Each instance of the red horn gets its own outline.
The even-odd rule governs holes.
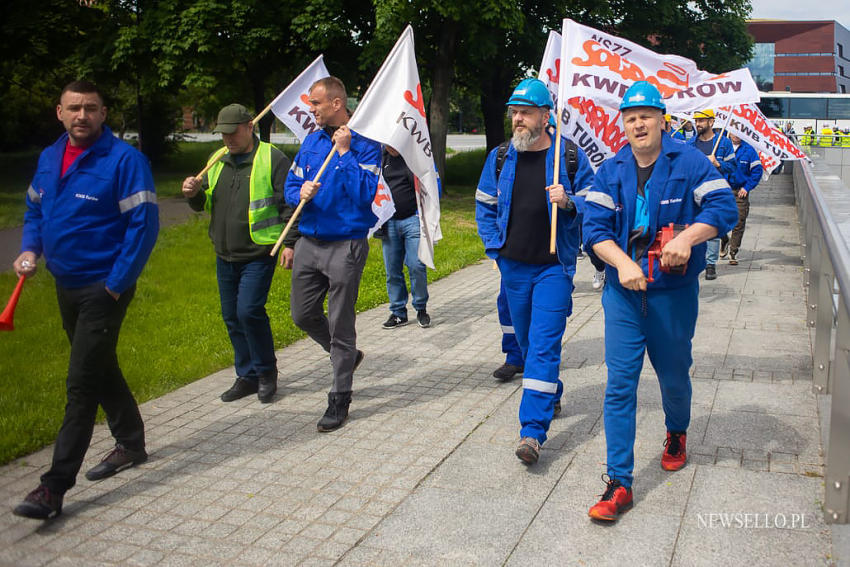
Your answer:
[[[15,288],[5,308],[0,316],[0,331],[10,331],[14,330],[13,320],[14,312],[18,302],[26,275],[21,275]]]

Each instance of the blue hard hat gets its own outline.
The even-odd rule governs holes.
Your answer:
[[[631,108],[642,107],[650,107],[660,109],[662,113],[666,113],[666,106],[658,89],[653,85],[646,81],[637,81],[626,92],[619,107],[620,111]]]
[[[545,107],[553,108],[554,105],[551,94],[546,86],[541,80],[534,78],[526,78],[517,85],[506,105],[509,106],[522,106]]]

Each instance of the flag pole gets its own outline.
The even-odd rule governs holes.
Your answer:
[[[720,142],[731,120],[732,113],[731,111],[732,107],[728,107],[729,109],[726,121],[716,141],[710,157],[714,158]],[[721,109],[724,107],[720,107]]]
[[[284,239],[290,230],[307,201],[302,198],[287,224],[279,237],[270,253],[270,256],[274,256],[280,248]],[[318,183],[329,163],[332,157],[338,150],[338,144],[335,143],[322,165],[320,169],[313,180],[314,183]]]
[[[562,110],[560,106],[560,96],[559,99],[556,126],[555,149],[553,181],[553,185],[559,184],[560,160]],[[551,218],[550,243],[549,250],[550,254],[556,254],[556,235],[558,207],[556,203],[551,203],[552,207]]]
[[[196,180],[201,181],[204,175],[208,172],[210,168],[218,162],[228,151],[227,146],[219,150],[209,162],[195,177]]]

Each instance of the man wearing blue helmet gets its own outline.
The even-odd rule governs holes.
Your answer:
[[[535,464],[563,389],[559,376],[561,341],[572,306],[571,297],[579,239],[577,206],[583,206],[582,199],[575,194],[591,186],[593,174],[585,154],[577,148],[577,169],[573,183],[569,180],[566,156],[560,158],[559,183],[554,184],[555,138],[546,129],[553,103],[550,93],[542,81],[529,78],[520,82],[507,103],[512,123],[512,139],[501,159],[497,147],[489,153],[482,172],[476,195],[476,221],[487,255],[496,261],[500,270],[515,334],[524,360],[523,393],[519,411],[521,441],[516,451],[517,457],[527,464]],[[558,211],[555,255],[549,252],[550,217],[553,205]],[[563,155],[568,146],[566,142],[560,145]]]
[[[691,343],[696,324],[699,286],[697,278],[705,266],[705,241],[729,230],[737,220],[737,209],[727,182],[718,171],[695,146],[675,142],[663,131],[665,105],[657,88],[643,80],[628,88],[620,107],[628,145],[602,164],[585,199],[584,244],[607,264],[607,282],[601,298],[605,314],[605,358],[608,371],[604,405],[604,421],[607,449],[607,487],[600,501],[588,510],[592,519],[612,522],[631,507],[638,382],[646,351],[660,382],[667,434],[661,459],[662,469],[675,472],[686,464],[686,434],[690,419],[691,389],[689,370],[692,362]],[[660,259],[648,255],[660,229],[671,224],[680,232],[661,249]],[[654,281],[648,282],[649,262],[653,262]]]

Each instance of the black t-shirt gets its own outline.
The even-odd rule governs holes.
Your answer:
[[[546,157],[548,150],[517,152],[517,160],[507,232],[505,244],[499,252],[503,257],[530,264],[550,264],[558,262],[557,255],[549,253],[550,220],[547,203],[548,197],[546,190]]]
[[[396,220],[402,220],[417,214],[417,209],[413,176],[401,155],[393,156],[386,151],[383,160],[383,176],[391,192],[396,211],[392,218]]]
[[[636,205],[636,221],[642,206],[646,208],[645,223],[641,223],[644,228],[641,230],[633,225],[629,237],[629,254],[636,260],[642,257],[647,250],[651,240],[651,236],[649,233],[649,222],[648,203],[645,190],[646,184],[650,177],[654,168],[655,162],[650,165],[645,167],[636,165],[637,171],[637,191],[638,197]]]

